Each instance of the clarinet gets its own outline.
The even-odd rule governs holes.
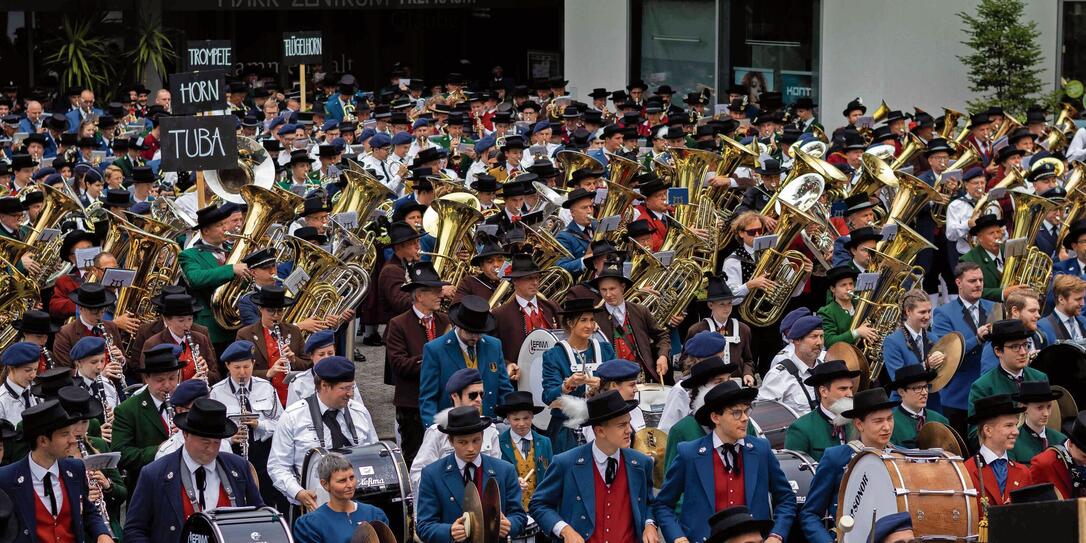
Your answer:
[[[170,402],[170,393],[165,393],[163,401],[166,407],[166,413],[168,420],[168,429],[171,436],[175,433],[175,428],[173,420],[175,415],[175,411],[174,408]]]
[[[43,346],[42,349],[43,356],[45,357],[45,369],[47,370],[51,369],[55,367],[55,363],[53,358],[49,349]]]
[[[105,328],[103,323],[101,322],[95,325],[95,329],[106,343],[106,353],[107,365],[113,361],[111,350],[114,348],[114,342],[112,337]],[[111,381],[120,395],[125,387],[123,378],[116,379],[111,379]],[[122,362],[122,370],[123,368],[123,360]]]
[[[283,335],[279,323],[273,325],[271,333],[276,342],[281,358],[284,351],[290,346],[288,345],[290,338]],[[289,368],[289,360],[288,362],[288,370]]]
[[[94,503],[111,537],[114,535],[111,527],[109,514],[104,492],[99,483],[91,476],[89,472],[86,473],[88,485],[91,489],[98,490],[99,494],[99,498]],[[84,437],[77,439],[77,445],[80,453],[81,459],[85,459],[89,454],[84,435]]]
[[[193,341],[190,330],[186,330],[184,336],[184,342],[188,345],[194,364],[198,364],[197,360],[200,358],[200,349],[199,344]],[[203,380],[207,381],[207,373],[204,372]],[[199,372],[200,368],[197,366],[195,371]]]
[[[247,460],[249,457],[249,427],[245,422],[247,418],[251,414],[247,408],[249,397],[248,387],[240,386],[237,392],[237,399],[239,403],[240,413],[239,421],[242,427],[245,431],[245,438],[240,445],[241,456]]]
[[[104,410],[104,424],[110,424],[113,420],[113,407],[109,402],[105,387],[105,377],[100,373],[95,379],[97,386],[95,391],[95,395],[102,405]]]

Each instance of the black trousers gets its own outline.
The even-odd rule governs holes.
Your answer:
[[[396,407],[396,419],[400,440],[400,447],[405,463],[410,467],[421,446],[425,429],[422,424],[420,412],[417,408]]]

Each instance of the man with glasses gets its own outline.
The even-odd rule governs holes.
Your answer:
[[[891,443],[904,448],[918,448],[916,438],[922,426],[928,422],[937,422],[949,426],[949,421],[939,413],[927,408],[932,382],[936,376],[936,371],[927,369],[923,364],[909,364],[899,369],[889,387],[901,397],[901,404],[893,410],[894,426]]]
[[[694,415],[702,425],[713,428],[711,434],[694,441],[678,444],[678,453],[668,468],[664,484],[653,505],[653,510],[666,540],[680,543],[705,540],[710,534],[709,519],[715,511],[738,505],[746,505],[755,519],[764,520],[773,519],[774,523],[766,542],[779,543],[789,534],[796,512],[796,497],[767,440],[746,434],[752,402],[757,393],[757,389],[741,387],[733,381],[727,381],[716,386],[706,394],[704,404]]]
[[[969,395],[969,416],[973,418],[977,402],[981,399],[1000,394],[1016,396],[1020,391],[1024,381],[1048,381],[1048,376],[1039,370],[1029,367],[1029,339],[1032,334],[1021,320],[1009,319],[992,322],[990,342],[999,361],[999,366],[985,372],[971,385]],[[971,439],[976,437],[977,427],[971,426],[968,433]]]
[[[1007,296],[1003,305],[1006,318],[1019,320],[1024,324],[1029,335],[1026,340],[1031,359],[1039,351],[1049,344],[1045,334],[1038,327],[1041,313],[1040,306],[1040,299],[1037,293],[1029,288],[1020,288],[1010,292]],[[984,346],[981,357],[981,373],[985,372],[996,367],[999,363],[991,344]]]
[[[105,113],[99,108],[95,107],[95,97],[94,92],[88,89],[84,89],[79,95],[78,108],[71,110],[65,115],[68,125],[68,132],[76,132],[84,121],[89,120],[88,116],[94,119],[101,117]]]

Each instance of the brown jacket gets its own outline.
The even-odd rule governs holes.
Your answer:
[[[383,323],[387,322],[396,316],[410,309],[412,301],[410,293],[402,291],[400,287],[405,283],[405,269],[401,261],[397,256],[393,255],[382,268],[378,277],[377,288],[378,301],[377,312],[382,317],[378,320]]]
[[[486,300],[490,298],[499,283],[495,282],[493,284],[480,273],[463,277],[457,286],[456,292],[451,303],[458,303],[465,295],[473,295],[478,296]]]
[[[738,322],[738,328],[740,340],[738,343],[729,343],[730,354],[730,362],[738,364],[741,375],[754,375],[755,367],[753,356],[751,349],[751,332],[749,326],[744,323],[738,321],[733,317],[729,320]],[[686,338],[686,342],[695,335],[703,331],[709,330],[709,325],[706,319],[703,318],[689,328]],[[730,334],[731,332],[731,323],[725,325],[725,331]]]
[[[52,353],[56,366],[74,367],[69,354],[72,346],[82,338],[95,335],[77,318],[64,326],[55,334]],[[112,321],[104,321],[104,328],[118,348],[122,348],[122,336],[118,327]]]
[[[496,317],[497,325],[493,335],[502,341],[503,355],[507,363],[517,363],[521,347],[526,337],[524,315],[514,294],[509,300],[492,311],[493,315]],[[550,301],[537,297],[537,303],[547,322],[547,329],[559,328],[558,314],[559,310],[557,305]]]
[[[239,329],[236,336],[236,340],[247,340],[253,342],[255,347],[254,368],[253,375],[264,378],[269,368],[268,352],[262,325],[258,322],[252,325],[243,327]],[[290,368],[293,372],[308,369],[312,365],[308,356],[302,355],[304,344],[301,330],[293,324],[284,323],[280,325],[283,335],[289,337],[289,347],[296,357]]]
[[[217,355],[206,333],[202,333],[193,328],[191,332],[192,339],[198,346],[200,354],[208,365],[208,384],[214,384],[222,378],[219,372]],[[164,329],[157,333],[152,335],[147,338],[141,348],[137,358],[132,359],[133,366],[137,368],[143,368],[143,351],[163,343],[175,344],[173,337],[168,330]]]
[[[644,370],[647,377],[654,382],[660,381],[656,368],[656,359],[660,356],[670,356],[670,338],[668,330],[658,325],[647,308],[639,304],[627,302],[625,319],[633,331],[637,361]],[[600,332],[609,340],[614,343],[615,336],[614,325],[605,304],[597,308],[595,314]]]
[[[157,334],[165,329],[165,325],[162,318],[157,318],[148,322],[142,323],[130,343],[129,352],[125,354],[129,359],[134,361],[138,358],[142,367],[142,352],[136,352],[142,349],[148,338],[153,335]],[[191,331],[200,333],[205,336],[210,337],[206,326],[193,322],[191,326]]]
[[[386,352],[386,369],[390,371],[395,388],[393,403],[395,407],[418,408],[419,400],[420,375],[423,347],[428,341],[423,324],[412,309],[408,310],[389,321],[385,334]],[[434,318],[435,339],[447,332],[450,324],[448,317],[443,313],[435,311]]]

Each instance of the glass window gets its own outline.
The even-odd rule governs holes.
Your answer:
[[[1062,77],[1069,80],[1077,80],[1082,81],[1086,80],[1086,50],[1080,46],[1086,38],[1086,2],[1078,2],[1064,1],[1063,7]]]
[[[642,0],[640,35],[641,42],[640,74],[653,92],[661,83],[671,85],[678,102],[685,93],[700,91],[704,88],[715,89],[716,4],[715,0]]]
[[[767,90],[781,92],[784,104],[789,104],[804,96],[817,99],[814,81],[817,16],[820,10],[820,0],[731,0],[730,37],[731,64],[728,85],[741,84],[748,86],[751,101],[756,103],[759,95]]]

